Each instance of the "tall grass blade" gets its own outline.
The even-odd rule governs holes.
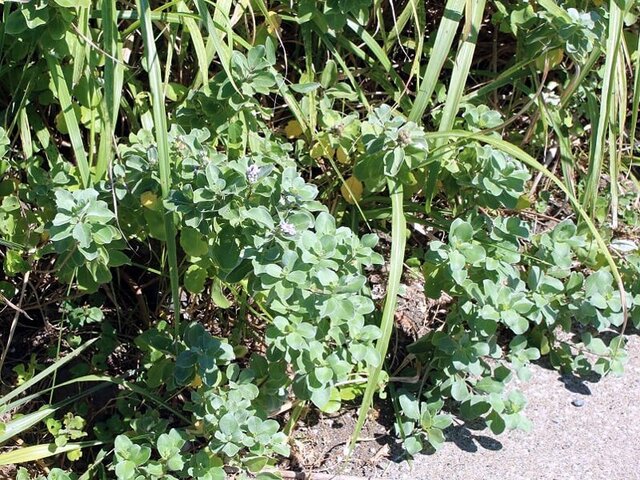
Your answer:
[[[184,24],[184,19],[186,14],[165,11],[174,7],[183,0],[172,0],[168,2],[163,3],[150,12],[151,21],[169,23]],[[117,18],[120,20],[133,20],[121,33],[121,38],[125,39],[140,28],[140,16],[138,11],[126,10],[118,11]],[[197,16],[194,16],[195,19],[201,19]]]
[[[465,28],[462,33],[463,41],[455,59],[454,69],[453,69],[442,116],[439,126],[439,131],[446,131],[452,129],[458,111],[469,73],[471,64],[475,50],[476,44],[484,13],[485,0],[478,0],[472,1],[468,0],[466,14]]]
[[[21,107],[19,114],[19,119],[18,123],[19,127],[19,136],[20,134],[22,148],[25,158],[31,158],[33,155],[33,142],[31,134],[31,129],[30,125],[28,111],[26,107]]]
[[[407,7],[412,7],[411,11],[415,18],[414,26],[416,38],[416,46],[408,83],[416,76],[417,80],[418,91],[420,86],[419,80],[421,60],[423,56],[423,52],[425,43],[426,19],[425,4],[422,2],[417,2],[414,0],[410,0]]]
[[[171,165],[167,135],[167,123],[164,99],[164,90],[161,77],[161,68],[153,33],[148,0],[137,0],[137,5],[141,21],[142,36],[145,49],[144,54],[149,78],[152,102],[154,129],[158,152],[160,180],[163,200],[168,197],[171,189]],[[174,320],[174,328],[178,331],[180,318],[179,278],[178,269],[176,239],[176,233],[172,213],[165,209],[164,214],[164,222],[169,268]]]
[[[118,35],[116,0],[103,0],[101,13],[103,32],[103,49],[105,53],[104,80],[104,99],[102,109],[103,128],[100,135],[100,140],[94,176],[97,181],[102,180],[105,176],[112,158],[113,150],[113,142],[124,80],[124,66],[122,62],[122,43]]]
[[[314,24],[314,29],[319,36],[322,42],[341,68],[342,72],[349,81],[354,90],[358,95],[359,99],[367,110],[370,108],[370,104],[363,90],[353,75],[349,66],[334,44],[331,40],[328,35],[323,34],[321,28],[318,24]],[[317,19],[314,15],[314,23]]]
[[[305,53],[305,63],[307,79],[311,80],[315,78],[314,59],[313,36],[313,31],[311,27],[308,23],[301,25],[301,32],[303,41],[303,45]],[[317,94],[314,90],[307,95],[308,103],[308,127],[310,132],[312,133],[316,131],[317,123],[317,107],[318,101]],[[331,61],[335,66],[335,61],[331,60]]]
[[[51,170],[65,161],[57,148],[55,140],[51,134],[48,126],[44,124],[43,119],[38,115],[30,116],[30,123],[37,140],[36,145],[40,146],[48,162],[49,167]]]
[[[587,176],[585,180],[585,186],[582,198],[582,205],[592,216],[595,212],[595,206],[599,183],[602,174],[606,149],[606,144],[612,111],[614,107],[615,97],[616,71],[622,33],[624,13],[616,0],[611,0],[610,3],[605,62],[602,89],[601,89],[599,114],[597,124],[592,126],[594,129],[592,139],[593,143],[591,148]],[[618,179],[611,179],[612,184]]]
[[[631,111],[631,123],[629,135],[631,146],[631,153],[640,147],[637,144],[636,136],[638,129],[638,115],[640,104],[640,32],[637,39],[638,44],[636,52],[634,74],[633,95]]]
[[[343,37],[337,37],[336,42],[337,46],[341,47],[351,54],[359,58],[370,66],[367,75],[381,86],[389,97],[393,98],[396,94],[397,91],[399,95],[404,91],[404,87],[400,87],[400,90],[389,81],[389,74],[384,71],[378,71],[376,61],[373,57],[347,38]],[[331,37],[325,35],[326,39]]]
[[[84,74],[86,62],[88,58],[89,52],[88,46],[85,39],[90,38],[89,25],[89,8],[85,7],[77,7],[77,22],[77,40],[74,45],[72,56],[73,56],[73,67],[72,86],[76,86]]]
[[[543,104],[540,110],[545,113],[547,122],[550,123],[556,135],[558,142],[559,152],[562,171],[562,178],[572,195],[576,196],[574,160],[572,152],[570,137],[566,127],[553,112],[548,113]]]
[[[622,157],[622,152],[624,144],[627,110],[628,87],[626,71],[626,67],[624,55],[618,55],[615,92],[616,100],[613,104],[611,111],[608,148],[609,148],[609,190],[611,198],[610,208],[611,218],[611,225],[613,229],[618,229],[618,223],[619,190],[618,183],[620,176]]]
[[[398,90],[398,93],[402,93],[405,91],[405,87],[404,83],[395,70],[391,61],[384,50],[376,41],[371,34],[366,31],[364,27],[353,20],[347,17],[347,25],[362,41],[369,49],[377,61],[376,65],[383,68],[385,72],[389,75]]]
[[[78,122],[73,106],[72,100],[62,68],[59,62],[51,52],[46,52],[45,56],[53,82],[55,93],[61,106],[63,115],[69,135],[80,175],[82,187],[87,189],[91,184],[90,168]]]
[[[156,405],[165,409],[184,422],[189,423],[189,418],[154,394],[148,390],[132,382],[116,377],[92,374],[75,378],[37,392],[31,395],[23,397],[15,401],[2,406],[0,409],[0,414],[16,409],[29,403],[40,396],[53,390],[61,388],[78,383],[101,382],[105,384],[112,383],[110,384],[118,385],[146,398]],[[87,390],[87,394],[103,387],[102,384]]]
[[[27,247],[21,244],[11,241],[4,239],[0,237],[0,246],[2,246],[19,250],[23,250],[27,248]]]
[[[615,134],[612,129],[609,129],[609,139],[608,143],[609,157],[609,175],[610,179],[609,186],[610,200],[611,228],[614,230],[618,228],[618,217],[619,195],[618,180],[620,171],[619,167],[620,157],[620,151],[618,148],[619,145]]]
[[[448,0],[447,4],[436,35],[436,38],[424,76],[421,81],[419,90],[411,110],[408,115],[408,119],[419,124],[430,101],[443,66],[449,55],[458,26],[462,16],[466,0]]]
[[[0,445],[1,445],[13,437],[27,430],[39,422],[44,420],[58,410],[58,407],[46,407],[31,413],[17,417],[18,418],[3,423],[3,427],[0,433]]]
[[[278,84],[279,92],[296,119],[299,123],[304,135],[310,139],[313,133],[311,130],[300,104],[290,90],[284,79],[280,78]]]
[[[394,324],[397,299],[402,272],[406,242],[406,221],[403,209],[404,204],[402,183],[394,178],[389,178],[388,185],[392,206],[392,241],[386,297],[381,320],[381,326],[382,334],[376,345],[379,361],[378,365],[369,369],[369,375],[359,412],[359,416],[349,443],[349,452],[351,453],[355,447],[373,401],[373,397],[378,387],[378,383],[386,355]]]
[[[231,69],[231,59],[232,49],[224,42],[218,30],[218,25],[223,25],[230,42],[233,33],[229,24],[229,16],[231,4],[228,0],[217,2],[213,18],[207,7],[205,0],[196,0],[196,6],[209,35],[208,41],[213,45],[214,50],[218,56],[221,65],[226,74],[236,91],[239,91],[234,79]]]
[[[96,478],[100,478],[96,476],[94,471],[102,462],[107,455],[108,451],[104,448],[99,450],[99,451],[92,460],[93,460],[91,464],[87,466],[85,471],[77,480],[90,480]]]
[[[514,84],[518,80],[529,75],[530,72],[528,66],[534,63],[536,59],[524,59],[514,64],[510,67],[499,73],[499,75],[491,81],[486,84],[463,95],[461,102],[469,102],[476,98],[482,98],[502,87],[506,85]]]
[[[565,109],[568,105],[573,95],[577,90],[587,76],[592,70],[600,58],[602,51],[597,45],[590,54],[583,66],[577,66],[577,74],[561,94],[561,99],[560,108]]]
[[[465,14],[465,24],[462,34],[462,43],[456,56],[455,62],[439,127],[439,132],[451,130],[454,124],[455,118],[459,110],[462,97],[465,88],[477,42],[478,35],[483,19],[486,0],[467,0]],[[431,203],[433,198],[440,169],[440,161],[435,161],[428,167],[424,191],[425,203],[425,209],[428,213],[431,209]]]
[[[167,410],[184,422],[189,423],[190,421],[189,417],[183,414],[180,409],[172,407],[168,402],[167,404],[164,400],[147,389],[133,382],[116,377],[105,375],[95,375],[91,374],[76,378],[67,383],[96,382],[106,382],[121,386],[148,399],[154,404]],[[63,383],[58,386],[64,385]]]
[[[389,34],[385,39],[383,48],[387,53],[399,39],[401,34],[410,18],[414,15],[417,10],[423,4],[416,5],[416,0],[409,0],[401,12],[394,20],[394,25]],[[419,62],[420,57],[416,56],[416,58]],[[418,19],[415,23],[419,23]]]
[[[209,61],[204,41],[199,28],[195,20],[189,16],[185,16],[184,22],[193,43],[200,75],[198,82],[194,83],[193,88],[197,88],[199,82],[202,82],[203,90],[206,94],[210,94],[209,81],[209,76],[208,72],[209,66]],[[191,13],[184,1],[177,4],[178,12],[185,13]]]

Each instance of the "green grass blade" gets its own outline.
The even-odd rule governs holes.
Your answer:
[[[17,416],[11,420],[4,423],[4,427],[0,432],[0,445],[12,438],[28,430],[33,426],[45,419],[60,409],[106,386],[106,384],[97,385],[89,389],[84,390],[79,394],[68,398],[55,404],[21,416]],[[64,384],[69,384],[69,381]]]
[[[105,375],[99,375],[92,374],[74,379],[67,383],[98,382],[106,382],[115,384],[123,387],[148,399],[153,403],[165,409],[187,424],[189,424],[191,420],[178,409],[174,408],[160,397],[156,395],[147,389],[138,385],[135,383],[116,377]]]
[[[81,377],[80,377],[50,386],[46,388],[43,388],[34,393],[20,398],[12,402],[2,406],[2,410],[7,412],[16,409],[20,408],[24,405],[26,405],[42,395],[49,393],[54,390],[83,381]]]
[[[465,26],[462,33],[463,40],[456,57],[455,62],[439,127],[439,132],[451,130],[460,107],[462,96],[465,88],[476,46],[478,35],[484,15],[485,0],[467,0]],[[440,169],[440,161],[435,161],[428,167],[424,191],[426,213],[431,210],[431,203],[433,198]]]
[[[77,7],[77,22],[77,41],[75,42],[72,55],[73,59],[73,67],[72,86],[76,86],[84,74],[86,62],[89,54],[88,46],[85,39],[92,37],[89,31],[89,8],[83,7]]]
[[[640,103],[640,34],[639,32],[637,42],[638,41],[635,62],[635,68],[633,89],[632,94],[633,96],[631,110],[631,126],[629,134],[632,153],[636,148],[636,136],[638,128],[638,115]]]
[[[79,126],[78,120],[75,113],[71,97],[61,65],[51,52],[45,52],[45,56],[53,82],[56,97],[60,103],[63,115],[69,135],[80,175],[82,187],[87,189],[91,184],[90,169]]]
[[[208,72],[209,66],[209,61],[204,41],[199,28],[195,20],[189,16],[184,16],[184,22],[193,43],[199,70],[199,80],[191,87],[197,90],[199,82],[202,82],[203,90],[206,94],[210,94],[209,81],[209,76]],[[185,13],[191,13],[184,1],[177,4],[178,12]]]
[[[584,66],[578,66],[578,73],[562,93],[560,107],[565,109],[573,95],[584,80],[594,67],[602,54],[602,51],[597,45],[590,54]]]
[[[100,441],[84,441],[86,442],[69,443],[59,448],[55,443],[35,445],[21,448],[0,454],[0,465],[6,465],[32,462],[71,451],[104,444]]]
[[[171,189],[171,165],[167,135],[167,123],[164,99],[164,90],[161,75],[161,66],[153,35],[152,25],[148,0],[138,0],[137,5],[141,21],[141,27],[149,78],[152,102],[154,129],[158,152],[160,180],[163,200],[168,197]],[[173,307],[174,325],[177,334],[180,320],[179,278],[177,257],[176,234],[172,212],[164,210],[164,221]]]
[[[104,92],[102,110],[102,118],[103,126],[100,136],[100,140],[94,176],[97,181],[102,180],[105,176],[112,158],[113,150],[113,137],[118,115],[124,80],[124,66],[122,62],[122,43],[118,35],[116,4],[115,0],[103,0],[101,16],[103,32],[103,49],[105,53],[104,80]]]
[[[89,466],[88,464],[85,471],[77,480],[91,480],[97,478],[101,478],[96,475],[94,470],[102,463],[108,452],[105,448],[101,448],[92,460],[92,462]]]
[[[41,421],[42,421],[57,411],[59,407],[55,407],[47,407],[25,415],[20,416],[12,420],[3,423],[3,428],[0,433],[0,445],[1,445],[13,437],[22,433]]]
[[[366,31],[364,27],[353,20],[347,17],[347,25],[369,49],[377,61],[376,65],[379,67],[381,66],[385,72],[392,80],[398,90],[396,93],[403,93],[406,88],[405,87],[404,83],[395,70],[391,61],[384,50],[376,41],[371,34]]]
[[[167,12],[166,10],[171,9],[183,0],[171,0],[170,2],[164,3],[159,6],[150,13],[151,20],[157,22],[161,22],[183,24],[185,15],[173,12]],[[138,11],[124,10],[126,11],[119,11],[116,17],[120,20],[133,20],[133,22],[124,29],[121,34],[121,38],[125,39],[140,28],[140,16]]]
[[[314,58],[313,37],[313,31],[311,27],[308,23],[301,25],[301,34],[303,41],[303,46],[305,54],[305,59],[306,75],[308,80],[315,80]],[[316,132],[318,116],[317,118],[318,96],[317,92],[313,91],[307,95],[308,103],[308,122],[309,130],[311,133]],[[335,66],[335,63],[332,59],[331,61]]]
[[[311,113],[315,107],[314,104],[314,98],[315,92],[311,92],[307,97],[310,103],[310,113],[309,118],[305,115],[301,106],[289,87],[284,76],[278,76],[278,89],[280,94],[300,125],[304,136],[311,141],[315,127],[311,125],[315,122],[315,116]],[[276,32],[278,31],[277,27],[269,17],[269,8],[263,0],[259,0],[254,3],[260,12],[264,17],[266,22],[272,26]],[[307,49],[307,42],[310,36],[310,28],[309,24],[302,24],[301,29],[303,40],[303,44]],[[284,52],[284,60],[285,72],[287,68],[287,61],[286,52],[280,34],[276,33],[279,42]],[[312,57],[306,57],[305,62],[307,67],[312,66]],[[250,124],[245,121],[245,124]]]
[[[414,53],[414,58],[410,72],[408,83],[415,77],[417,78],[417,88],[420,88],[419,78],[421,61],[423,54],[425,42],[426,20],[425,4],[422,2],[417,2],[417,6],[415,0],[410,0],[407,7],[412,6],[412,12],[415,16],[415,21],[414,25],[416,40],[416,47]],[[410,112],[411,109],[407,110]]]
[[[313,133],[310,128],[299,102],[291,92],[291,91],[283,78],[278,78],[278,84],[279,92],[296,119],[299,122],[304,135],[310,139]]]
[[[166,54],[163,59],[164,67],[164,79],[162,84],[163,102],[164,103],[171,75],[174,53],[177,48],[177,36],[176,32],[179,28],[173,28],[173,25],[169,24],[164,26],[164,37],[167,41],[167,47],[162,51]]]
[[[548,115],[547,116],[547,121],[551,124],[556,136],[558,142],[560,159],[563,176],[563,180],[567,186],[572,195],[576,197],[576,190],[574,178],[575,174],[574,161],[569,133],[566,128],[553,113]],[[544,107],[540,110],[546,112]]]
[[[463,37],[463,42],[457,54],[454,67],[452,73],[442,116],[439,126],[439,131],[446,131],[452,129],[458,111],[469,73],[471,64],[475,50],[479,31],[484,15],[485,0],[476,0],[472,2],[473,6],[472,12],[467,11],[467,25],[462,33]]]
[[[486,84],[463,95],[461,101],[465,102],[469,102],[476,98],[485,98],[489,93],[493,92],[506,85],[510,85],[514,84],[520,79],[529,75],[530,71],[528,67],[535,62],[535,59],[526,59],[518,62],[498,74],[498,76]]]
[[[403,209],[404,200],[402,184],[395,179],[389,178],[388,183],[392,206],[392,240],[387,291],[381,322],[382,336],[377,342],[376,347],[379,357],[378,365],[369,369],[369,375],[359,412],[359,416],[350,440],[349,452],[353,451],[362,429],[373,401],[373,397],[378,387],[378,382],[386,355],[394,324],[397,299],[403,268],[406,240],[406,221]]]
[[[400,14],[395,19],[393,27],[384,42],[384,49],[387,53],[400,38],[400,33],[402,32],[410,18],[415,14],[416,10],[423,4],[417,5],[415,0],[409,0]],[[415,59],[419,61],[420,56]]]
[[[614,108],[615,96],[616,72],[618,56],[624,22],[624,13],[615,0],[611,0],[610,3],[605,62],[602,88],[599,100],[600,104],[598,119],[592,137],[593,144],[590,152],[589,165],[582,200],[583,208],[594,215],[598,187],[602,173],[606,148],[606,142],[612,112]],[[618,179],[611,179],[612,184]]]
[[[389,97],[391,99],[396,96],[396,92],[402,93],[404,91],[404,87],[398,87],[393,85],[389,80],[389,76],[387,72],[376,67],[377,63],[373,58],[355,43],[344,37],[338,37],[336,40],[337,46],[341,47],[351,54],[356,56],[369,65],[367,73],[368,78],[378,83]],[[324,38],[331,38],[327,35],[324,35]]]
[[[615,230],[618,228],[618,217],[619,195],[618,181],[620,170],[620,151],[618,148],[617,138],[612,129],[609,129],[609,138],[608,142],[609,158],[609,175],[610,179],[609,184],[610,201],[611,223],[611,228]]]
[[[611,225],[614,230],[618,228],[618,218],[619,194],[618,181],[620,177],[627,113],[627,103],[623,99],[628,99],[628,87],[626,67],[624,55],[618,55],[615,93],[617,101],[611,111],[608,148],[609,146],[609,174],[610,178],[609,185],[609,190],[611,198],[610,210],[611,214]],[[629,51],[624,44],[624,51]],[[625,37],[621,37],[623,41]]]
[[[213,18],[208,10],[205,0],[196,0],[196,6],[209,34],[208,40],[212,45],[220,61],[222,67],[236,91],[239,91],[234,79],[231,69],[231,58],[232,50],[223,40],[218,30],[218,25],[222,25],[227,36],[233,35],[228,19],[231,3],[227,1],[217,3]]]
[[[68,362],[79,355],[98,339],[91,339],[85,343],[80,347],[72,352],[61,358],[30,379],[0,398],[0,413],[4,412],[9,401],[27,390],[56,371]]]
[[[24,107],[20,109],[18,122],[19,128],[19,134],[21,141],[22,148],[25,158],[31,158],[33,154],[33,142],[31,134],[31,130],[27,108]]]
[[[19,250],[23,250],[27,248],[26,246],[1,238],[0,239],[0,246],[2,246]]]
[[[462,14],[466,0],[448,0],[445,7],[445,11],[436,35],[437,35],[423,79],[421,80],[420,87],[412,108],[408,116],[409,120],[419,123],[430,101],[443,66],[450,53],[453,42]]]
[[[53,169],[65,161],[58,150],[56,144],[55,140],[49,131],[48,127],[43,121],[42,117],[39,115],[29,115],[30,124],[32,131],[35,135],[35,144],[45,156],[48,162],[48,168]]]
[[[115,384],[123,387],[146,398],[156,405],[165,409],[187,424],[190,422],[189,418],[166,402],[161,398],[150,391],[132,382],[116,377],[101,375],[90,374],[90,375],[81,376],[42,390],[5,405],[0,408],[0,414],[9,411],[19,408],[23,405],[27,404],[45,393],[74,384],[80,383],[99,382]],[[100,385],[88,389],[82,395],[92,392],[104,387]]]

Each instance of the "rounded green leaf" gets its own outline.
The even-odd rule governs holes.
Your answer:
[[[194,257],[201,257],[208,253],[208,245],[203,236],[199,231],[194,228],[188,227],[184,227],[180,233],[180,244],[187,255]]]
[[[184,276],[184,285],[187,290],[191,293],[197,294],[202,292],[204,289],[205,283],[207,279],[207,270],[203,268],[198,265],[191,265],[187,270]]]

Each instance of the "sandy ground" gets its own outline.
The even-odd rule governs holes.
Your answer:
[[[371,478],[426,480],[431,479],[509,479],[536,479],[589,480],[640,479],[640,337],[632,334],[629,338],[629,360],[624,377],[610,376],[593,383],[571,376],[562,376],[556,371],[534,365],[533,379],[519,386],[529,400],[526,412],[533,423],[533,430],[528,433],[514,431],[495,436],[488,430],[472,430],[467,426],[454,424],[447,432],[447,443],[437,454],[418,456],[412,465],[381,462],[375,472],[369,472]]]

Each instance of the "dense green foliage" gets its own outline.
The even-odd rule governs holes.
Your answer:
[[[454,415],[466,420],[482,419],[494,433],[529,428],[524,397],[510,382],[530,378],[530,363],[546,356],[555,368],[580,374],[622,374],[626,358],[624,329],[640,325],[639,177],[636,132],[640,94],[639,2],[632,0],[503,1],[449,0],[445,7],[438,2],[203,0],[164,3],[99,1],[41,0],[3,3],[0,30],[0,257],[0,296],[3,339],[0,444],[11,448],[0,454],[0,465],[23,464],[13,470],[19,480],[42,479],[278,478],[279,459],[290,456],[290,440],[305,407],[335,414],[348,402],[362,402],[353,447],[375,395],[395,407],[395,432],[408,457],[440,447]],[[425,320],[424,336],[411,338],[395,329],[396,298],[402,282],[417,281],[429,302],[441,305],[447,314]],[[387,278],[384,301],[377,302],[368,278],[374,273]],[[387,352],[392,335],[399,347]]]

